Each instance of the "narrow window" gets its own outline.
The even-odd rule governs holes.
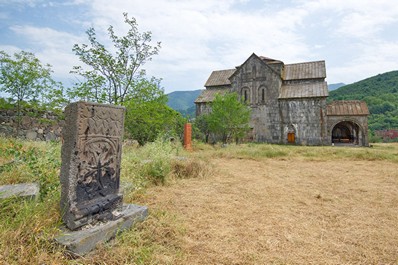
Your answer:
[[[265,100],[265,89],[263,89],[265,88],[261,89],[261,101],[264,102]]]
[[[246,104],[247,100],[247,90],[244,90],[244,101]]]

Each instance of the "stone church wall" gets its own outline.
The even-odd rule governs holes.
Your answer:
[[[252,135],[254,141],[260,142],[279,143],[280,141],[280,116],[278,103],[279,91],[282,81],[279,75],[273,70],[256,57],[252,56],[245,64],[243,64],[239,72],[231,78],[232,87],[232,91],[238,93],[244,101],[245,97],[245,90],[247,97],[246,103],[252,107],[252,115],[250,125],[253,129]]]
[[[295,140],[294,144],[309,145],[320,145],[327,144],[327,130],[326,103],[326,99],[322,98],[300,98],[296,99],[280,100],[281,120],[281,135],[282,143],[288,143],[288,133],[294,133]]]

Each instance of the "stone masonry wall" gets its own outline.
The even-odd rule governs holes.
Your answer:
[[[286,144],[288,141],[288,133],[295,133],[295,143],[303,145],[322,145],[327,144],[327,131],[326,102],[326,98],[301,98],[299,99],[280,100],[281,119],[282,135],[282,142]]]
[[[18,137],[23,139],[32,140],[39,140],[48,141],[59,140],[61,137],[61,129],[64,123],[63,118],[51,111],[40,111],[33,109],[25,109],[21,111],[21,119]],[[0,110],[0,136],[16,136],[18,118],[16,110],[6,110],[2,109],[4,110]]]
[[[232,79],[232,91],[237,92],[243,99],[245,94],[245,90],[248,97],[247,102],[252,108],[252,113],[250,125],[253,129],[253,139],[257,142],[280,143],[281,139],[280,132],[280,116],[278,99],[279,95],[279,88],[281,85],[282,80],[275,70],[265,65],[257,56],[253,56],[248,59],[246,63],[242,65]]]

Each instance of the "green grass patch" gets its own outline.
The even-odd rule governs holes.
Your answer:
[[[398,143],[384,143],[374,144],[370,147],[318,146],[277,145],[271,144],[255,144],[251,143],[237,145],[233,144],[225,146],[218,145],[208,146],[206,147],[199,143],[197,148],[195,156],[202,158],[227,158],[250,159],[264,159],[268,158],[283,159],[297,159],[323,161],[330,160],[348,159],[355,160],[366,160],[370,161],[377,160],[384,160],[394,162],[398,162]]]

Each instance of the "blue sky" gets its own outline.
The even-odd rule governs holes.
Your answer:
[[[394,0],[288,0],[284,1],[268,0],[148,0],[144,1],[132,0],[82,0],[60,1],[34,0],[0,0],[0,49],[10,53],[22,50],[33,52],[42,62],[51,64],[54,71],[54,78],[69,86],[77,79],[69,72],[74,65],[82,65],[72,51],[73,44],[87,43],[85,32],[89,27],[94,27],[100,40],[107,44],[106,28],[113,24],[118,35],[123,35],[127,29],[123,21],[123,11],[135,17],[141,31],[152,31],[153,42],[162,41],[160,53],[144,66],[148,75],[163,78],[162,85],[167,93],[179,90],[189,90],[202,89],[205,82],[212,71],[232,68],[242,63],[253,53],[281,60],[288,64],[308,61],[325,60],[327,68],[327,80],[329,84],[341,82],[348,84],[382,73],[398,69],[398,3]]]

